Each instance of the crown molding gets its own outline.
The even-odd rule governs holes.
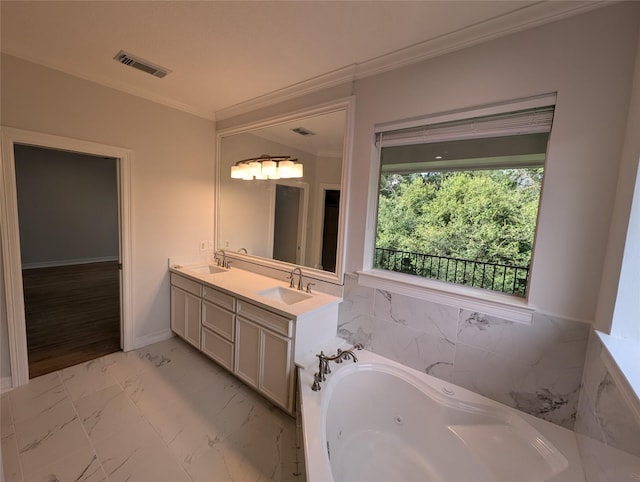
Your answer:
[[[605,6],[613,2],[597,1],[554,2],[543,1],[514,11],[458,30],[357,64],[355,76],[356,80],[361,79],[399,68],[496,39],[508,35],[536,27]]]
[[[234,105],[215,112],[215,120],[221,120],[227,119],[302,96],[336,86],[352,82],[355,77],[356,64],[349,66],[330,72],[315,77],[249,100]]]

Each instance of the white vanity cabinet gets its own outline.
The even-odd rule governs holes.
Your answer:
[[[191,344],[200,349],[201,327],[201,301],[202,285],[187,278],[171,273],[171,329],[177,334]]]
[[[293,335],[293,320],[244,301],[238,299],[236,314],[235,374],[268,398],[289,412],[293,413],[295,371],[293,361],[292,339]]]
[[[288,412],[292,414],[294,410],[294,385],[295,379],[294,356],[294,323],[293,319],[244,300],[211,286],[171,272],[171,328],[174,332]]]

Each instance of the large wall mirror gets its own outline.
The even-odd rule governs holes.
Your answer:
[[[342,261],[347,177],[354,101],[350,98],[344,100],[253,124],[220,131],[217,138],[218,154],[218,194],[216,226],[216,247],[237,256],[262,264],[290,269],[292,265],[300,266],[320,279],[342,283]],[[290,157],[303,166],[303,176],[299,178],[259,179],[231,178],[232,167],[244,160],[262,156]]]

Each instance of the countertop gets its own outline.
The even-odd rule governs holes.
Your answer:
[[[257,292],[278,286],[290,290],[288,281],[281,281],[237,268],[232,268],[219,273],[211,274],[202,274],[189,270],[194,266],[171,265],[169,269],[172,272],[258,305],[282,315],[296,319],[308,313],[332,304],[341,302],[343,299],[320,292],[312,292],[310,298],[291,304],[286,304],[257,294]]]

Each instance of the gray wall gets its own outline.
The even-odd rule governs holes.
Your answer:
[[[105,259],[117,259],[119,252],[117,160],[100,157],[22,145],[16,145],[15,150],[16,184],[17,188],[22,268],[57,265]]]

